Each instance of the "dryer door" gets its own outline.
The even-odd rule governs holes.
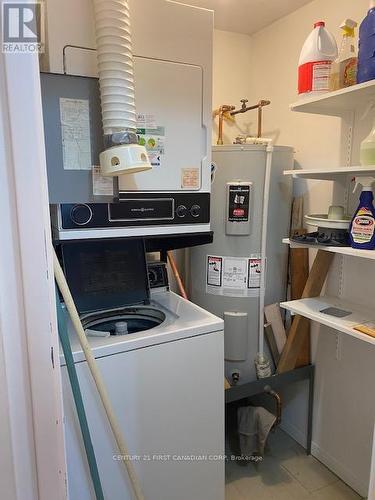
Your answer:
[[[146,145],[154,170],[119,177],[119,185],[120,191],[196,191],[201,188],[202,168],[208,168],[206,153],[206,130],[202,123],[202,100],[203,77],[202,68],[198,66],[139,57],[135,57],[136,99],[137,112],[139,116],[139,138]]]

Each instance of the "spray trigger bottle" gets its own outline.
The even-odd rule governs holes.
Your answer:
[[[358,59],[355,43],[355,29],[357,26],[357,22],[351,19],[345,19],[340,26],[342,33],[342,40],[338,58],[332,63],[330,79],[330,90],[333,91],[356,84]]]
[[[358,185],[362,185],[362,191],[360,197],[360,202],[351,222],[350,227],[350,238],[352,248],[360,249],[373,250],[375,247],[375,210],[373,202],[374,198],[372,186],[375,181],[374,177],[359,176],[355,178],[355,187],[353,192],[355,192]]]

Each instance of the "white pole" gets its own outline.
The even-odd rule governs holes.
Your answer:
[[[261,244],[261,272],[260,285],[259,308],[259,328],[258,351],[261,356],[264,352],[264,311],[265,299],[266,277],[266,263],[267,241],[268,214],[270,193],[271,175],[272,161],[274,148],[272,144],[268,144],[266,151],[266,164],[264,188],[263,205],[262,225]]]
[[[93,377],[111,427],[127,473],[128,474],[137,500],[145,500],[133,464],[130,459],[130,455],[127,446],[111,404],[105,385],[92,352],[81,322],[72,296],[65,277],[55,252],[53,250],[54,268],[55,278],[63,298],[76,332],[90,370]]]

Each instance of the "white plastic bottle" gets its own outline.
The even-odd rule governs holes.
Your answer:
[[[270,362],[266,355],[262,353],[257,353],[257,358],[256,356],[255,363],[256,371],[258,379],[270,377],[272,373]]]
[[[318,94],[329,91],[330,72],[332,63],[337,57],[338,51],[336,41],[332,35],[325,27],[325,21],[319,21],[314,24],[314,29],[307,38],[304,44],[300,55],[298,73],[298,93],[301,95],[311,95]]]

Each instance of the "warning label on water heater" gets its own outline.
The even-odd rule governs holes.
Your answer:
[[[253,254],[248,257],[216,256],[207,255],[206,292],[217,295],[240,297],[255,297],[259,296],[260,283],[262,270],[261,262],[261,256],[258,254]]]
[[[212,286],[221,287],[222,283],[222,263],[223,259],[220,257],[208,256],[207,265],[207,285]]]

